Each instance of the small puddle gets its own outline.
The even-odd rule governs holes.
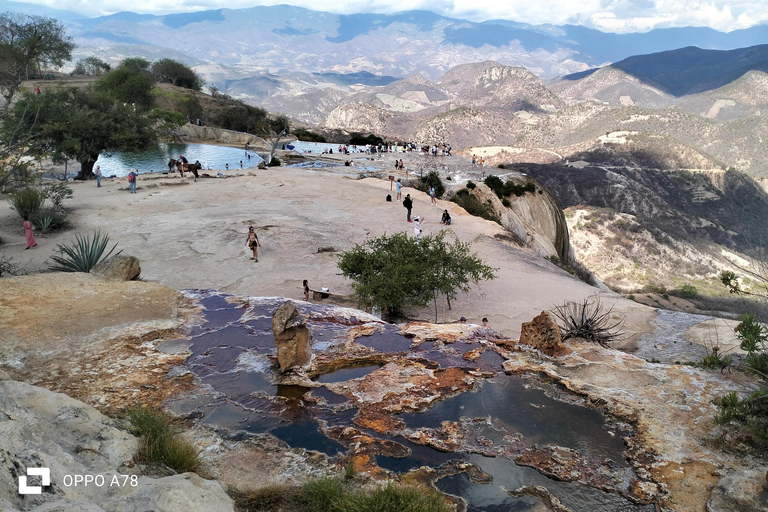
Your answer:
[[[399,329],[395,326],[391,325],[384,325],[382,331],[378,331],[369,336],[360,336],[354,341],[358,344],[371,348],[381,353],[398,353],[408,351],[412,343],[412,339],[403,335],[398,333]]]
[[[331,383],[342,382],[363,377],[379,369],[380,365],[371,365],[367,366],[361,366],[357,367],[343,368],[334,372],[321,375],[316,379],[317,382],[322,383]]]
[[[422,412],[399,415],[410,429],[428,428],[439,429],[444,420],[457,421],[461,418],[487,418],[489,423],[497,433],[493,442],[500,442],[506,434],[523,433],[525,445],[550,444],[578,450],[581,455],[595,461],[601,461],[608,458],[622,465],[627,464],[623,457],[625,446],[622,437],[628,433],[607,427],[605,417],[596,410],[582,406],[565,403],[550,397],[544,391],[528,386],[518,376],[500,375],[482,383],[479,390],[458,395],[439,402]]]
[[[465,473],[443,478],[436,482],[436,487],[444,492],[463,497],[468,503],[467,512],[538,511],[546,509],[538,498],[526,496],[510,497],[504,490],[515,490],[527,485],[535,485],[544,487],[560,500],[563,505],[574,511],[605,512],[652,512],[656,510],[654,505],[636,505],[619,495],[606,492],[587,486],[571,482],[564,482],[550,479],[533,469],[516,465],[514,462],[501,457],[493,458],[472,454],[466,459],[494,478],[492,484],[478,484],[471,482]]]

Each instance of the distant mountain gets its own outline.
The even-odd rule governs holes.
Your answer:
[[[0,12],[12,12],[29,15],[39,15],[54,18],[62,22],[82,19],[84,16],[71,11],[55,9],[42,5],[0,0]]]
[[[707,50],[695,47],[690,47],[650,54],[633,56],[614,63],[609,67],[623,71],[644,83],[655,87],[664,93],[679,97],[718,88],[732,82],[751,70],[757,70],[768,72],[768,43],[744,48],[729,50]],[[563,77],[566,81],[585,80],[594,73],[590,71],[578,73]]]

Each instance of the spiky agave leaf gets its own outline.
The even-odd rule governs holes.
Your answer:
[[[63,272],[83,272],[87,273],[101,261],[109,257],[115,250],[117,243],[115,243],[109,251],[105,253],[109,240],[108,234],[101,235],[100,231],[96,230],[90,238],[78,234],[73,245],[59,244],[57,248],[58,255],[51,256],[51,259],[57,264],[49,267],[49,270]],[[116,255],[120,254],[123,250],[116,252]]]
[[[624,325],[624,319],[612,320],[613,306],[607,312],[598,298],[591,302],[588,298],[580,302],[569,302],[561,306],[557,306],[551,311],[558,320],[563,339],[580,338],[596,342],[604,346],[622,337]]]

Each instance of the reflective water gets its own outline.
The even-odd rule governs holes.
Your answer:
[[[658,315],[651,323],[655,328],[654,332],[642,335],[637,344],[638,349],[631,354],[649,361],[654,360],[667,364],[672,364],[676,362],[699,362],[707,353],[706,347],[700,344],[685,339],[686,330],[693,325],[713,319],[713,317],[673,311],[658,309]],[[717,340],[713,339],[712,344]]]
[[[199,161],[205,170],[224,171],[228,163],[230,170],[240,169],[240,160],[243,164],[242,169],[255,168],[262,160],[255,152],[237,148],[204,144],[188,143],[160,143],[155,149],[139,152],[115,152],[111,156],[101,155],[95,163],[101,166],[102,173],[106,177],[114,175],[118,177],[127,176],[131,168],[136,169],[141,173],[150,172],[160,172],[168,170],[168,163],[171,158],[177,158],[181,154],[185,156],[190,163]]]
[[[508,496],[505,491],[526,485],[543,485],[573,510],[605,511],[612,510],[644,510],[617,496],[581,484],[557,482],[530,468],[519,466],[505,457],[492,458],[465,452],[443,452],[406,440],[406,432],[378,433],[355,424],[356,409],[353,401],[324,387],[326,383],[346,381],[372,375],[380,366],[366,362],[319,377],[317,387],[281,386],[275,367],[275,348],[270,318],[283,299],[239,299],[209,291],[186,292],[200,301],[206,322],[193,328],[188,339],[167,341],[162,347],[170,352],[189,349],[190,355],[183,368],[196,376],[203,387],[196,395],[170,402],[169,409],[217,429],[222,436],[237,440],[267,432],[293,447],[322,452],[334,458],[352,449],[327,434],[326,427],[353,427],[379,439],[395,442],[410,450],[410,455],[402,458],[373,453],[378,466],[400,474],[422,466],[438,467],[452,460],[470,461],[493,477],[493,484],[472,484],[464,474],[440,479],[436,486],[469,501],[469,511],[542,510],[539,498]],[[560,392],[553,386],[501,373],[501,356],[472,338],[447,344],[435,340],[412,346],[412,339],[399,333],[396,326],[376,323],[377,333],[356,338],[355,343],[398,358],[419,359],[437,368],[451,366],[486,369],[497,376],[482,380],[477,389],[438,402],[425,411],[400,415],[408,429],[439,428],[444,420],[460,421],[467,430],[467,439],[486,439],[503,452],[517,442],[517,447],[549,444],[572,448],[591,461],[612,460],[613,467],[620,467],[622,479],[632,471],[623,458],[625,432],[597,411],[551,398]],[[313,349],[318,357],[346,342],[349,328],[365,323],[357,318],[336,316],[332,306],[301,304],[299,308],[315,341]],[[473,360],[463,358],[469,352],[480,356]]]

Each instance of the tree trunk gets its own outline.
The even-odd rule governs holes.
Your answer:
[[[87,180],[94,179],[93,168],[98,157],[86,160],[80,162],[81,167],[80,172],[76,175],[74,179],[83,181]]]

